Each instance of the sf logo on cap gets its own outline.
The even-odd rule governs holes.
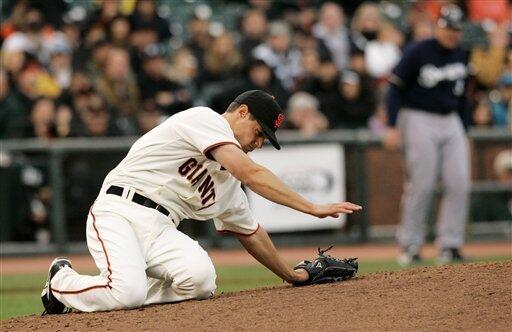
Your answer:
[[[274,127],[275,129],[279,128],[284,120],[284,116],[283,114],[279,114],[274,123]]]

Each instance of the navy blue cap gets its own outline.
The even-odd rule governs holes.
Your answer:
[[[444,28],[449,28],[457,30],[462,30],[463,26],[462,27],[463,19],[463,13],[461,9],[457,6],[453,4],[447,5],[441,8],[440,16],[437,22],[438,26]]]

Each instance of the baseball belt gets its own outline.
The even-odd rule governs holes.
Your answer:
[[[152,200],[144,196],[137,193],[134,193],[133,197],[132,197],[131,201],[142,206],[150,208],[155,209],[166,216],[169,216],[170,212],[165,208]],[[106,192],[107,194],[111,194],[122,197],[123,191],[123,187],[113,185],[108,188]]]

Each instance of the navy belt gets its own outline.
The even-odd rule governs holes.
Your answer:
[[[155,209],[166,216],[169,216],[170,212],[167,209],[148,198],[144,197],[144,196],[137,193],[134,193],[133,197],[132,197],[131,201],[137,204],[150,208]],[[106,192],[107,194],[111,194],[122,197],[123,192],[124,188],[117,186],[113,185],[108,188]]]

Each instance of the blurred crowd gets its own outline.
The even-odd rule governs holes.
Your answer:
[[[378,131],[387,124],[382,101],[388,75],[409,43],[432,37],[439,9],[446,1],[415,1],[402,8],[391,2],[371,2],[273,1],[257,0],[236,4],[238,10],[232,14],[235,27],[231,29],[212,18],[212,7],[232,6],[233,2],[198,3],[145,0],[110,0],[86,2],[57,0],[53,1],[4,1],[2,6],[1,45],[0,138],[35,137],[45,139],[60,137],[140,135],[151,129],[164,118],[191,106],[208,105],[221,114],[233,97],[243,90],[258,88],[272,93],[287,112],[287,126],[309,135],[332,128],[370,128]],[[508,124],[512,84],[510,40],[511,27],[506,19],[510,11],[507,1],[470,1],[464,3],[469,27],[479,27],[486,38],[479,38],[475,30],[467,29],[467,38],[473,72],[469,98],[473,125],[481,127],[504,126]],[[182,25],[176,25],[177,18],[173,16],[172,5],[191,7],[190,15]]]
[[[383,101],[389,73],[400,59],[402,51],[411,43],[434,36],[436,20],[443,5],[457,1],[437,0],[405,2],[379,1],[329,1],[311,0],[283,1],[252,0],[248,1],[100,0],[5,0],[1,2],[0,139],[19,138],[37,138],[43,140],[67,137],[104,137],[140,135],[150,130],[166,118],[189,107],[204,105],[222,113],[237,94],[248,89],[262,89],[272,94],[287,113],[285,126],[311,136],[330,129],[347,128],[367,128],[379,133],[386,129],[386,112]],[[472,76],[468,84],[468,110],[474,127],[511,127],[512,66],[510,6],[507,0],[459,1],[467,20],[464,45],[470,54]]]

